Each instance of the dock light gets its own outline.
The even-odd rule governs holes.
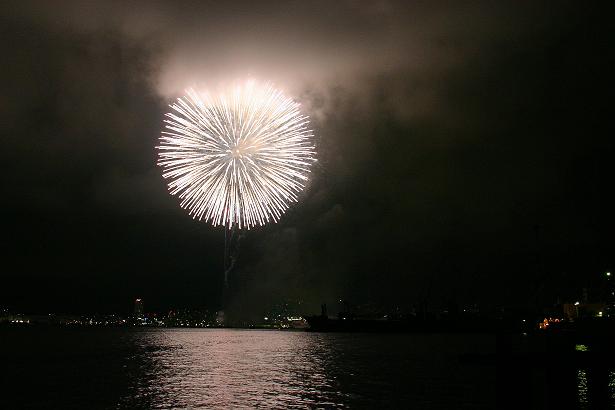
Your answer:
[[[580,304],[579,300],[578,302],[577,300],[574,304],[575,306],[579,306]]]
[[[611,272],[606,272],[606,276],[611,276]]]

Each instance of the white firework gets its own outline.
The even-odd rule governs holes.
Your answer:
[[[215,96],[190,90],[169,107],[173,110],[166,114],[165,128],[160,139],[158,164],[163,168],[163,177],[167,180],[170,193],[181,197],[181,205],[195,218],[219,225],[249,229],[256,225],[262,225],[270,221],[277,222],[292,202],[297,202],[297,195],[305,186],[311,166],[316,160],[313,133],[309,126],[308,117],[300,113],[298,104],[271,86],[249,82]]]

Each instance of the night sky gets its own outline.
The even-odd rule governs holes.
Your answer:
[[[575,298],[596,274],[615,267],[613,180],[613,39],[611,15],[590,3],[550,2],[323,2],[47,2],[4,1],[0,7],[1,56],[0,73],[0,134],[2,138],[2,271],[0,278],[0,305],[28,312],[128,312],[135,297],[145,298],[147,311],[178,307],[217,307],[221,300],[224,230],[191,219],[167,189],[156,162],[156,148],[168,104],[191,86],[206,88],[243,78],[270,81],[300,102],[317,135],[318,162],[306,190],[279,223],[252,230],[243,238],[229,302],[255,313],[283,300],[302,300],[308,312],[317,313],[321,303],[344,299],[351,303],[404,308],[425,301],[434,308],[453,301],[487,307],[552,304],[559,298]]]

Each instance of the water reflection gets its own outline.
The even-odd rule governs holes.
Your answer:
[[[576,392],[578,407],[580,409],[592,409],[615,408],[615,371],[611,370],[606,370],[604,367],[598,366],[597,367],[583,368],[576,369]]]
[[[495,338],[489,335],[433,334],[330,334],[235,330],[125,329],[83,329],[29,328],[25,329],[0,329],[0,391],[10,393],[0,395],[0,409],[35,408],[86,409],[213,408],[334,408],[347,407],[370,408],[455,409],[497,409],[495,394],[496,372],[494,361],[479,360],[482,354],[492,357],[495,353]],[[15,393],[23,390],[27,385],[27,394]]]
[[[491,408],[494,400],[494,377],[486,369],[460,365],[457,359],[464,346],[474,349],[478,347],[475,340],[462,339],[456,340],[441,336],[399,336],[339,335],[269,331],[203,330],[153,330],[129,334],[133,348],[126,362],[130,388],[118,404],[117,408],[228,408],[263,407],[267,408],[346,407],[395,407],[411,405],[415,408],[443,409],[462,402],[473,408]]]
[[[131,408],[135,405],[159,408],[180,407],[235,407],[239,406],[286,407],[315,405],[334,406],[344,403],[343,394],[339,391],[336,380],[330,376],[326,370],[332,349],[321,335],[262,331],[240,332],[229,330],[215,331],[196,331],[150,332],[136,333],[132,335],[136,351],[134,367],[135,378],[129,394],[120,405]]]
[[[587,375],[586,371],[582,369],[577,369],[577,388],[579,407],[581,409],[588,409],[588,386]]]

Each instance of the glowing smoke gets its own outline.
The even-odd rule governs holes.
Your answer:
[[[291,202],[297,202],[297,195],[304,187],[311,166],[316,159],[308,117],[300,113],[298,104],[269,85],[259,85],[251,81],[214,96],[190,90],[170,106],[172,111],[166,114],[166,129],[160,138],[158,165],[163,166],[163,177],[169,179],[169,192],[182,198],[181,204],[193,217],[210,222],[214,225],[237,226],[241,229],[278,221]]]

